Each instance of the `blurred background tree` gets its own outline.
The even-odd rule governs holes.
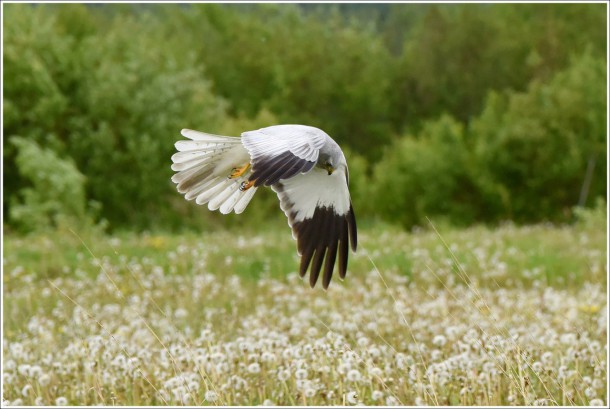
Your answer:
[[[3,207],[9,226],[27,232],[68,219],[106,221],[109,228],[151,229],[212,228],[240,223],[244,219],[224,218],[184,200],[170,181],[170,158],[182,127],[232,135],[277,123],[303,123],[323,128],[345,148],[349,163],[355,207],[360,220],[386,219],[408,228],[425,223],[425,216],[442,217],[453,224],[492,223],[509,219],[519,222],[571,221],[571,208],[580,201],[589,206],[606,194],[606,7],[601,4],[383,4],[301,5],[289,4],[89,5],[67,4],[42,5],[10,4],[4,6],[4,78]],[[272,192],[261,192],[246,212],[254,224],[277,216],[278,203]],[[583,189],[587,172],[591,175],[589,189]]]

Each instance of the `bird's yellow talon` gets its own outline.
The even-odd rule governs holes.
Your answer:
[[[249,189],[254,185],[255,181],[256,180],[252,180],[248,182],[242,182],[239,188],[240,191],[245,191]]]
[[[234,179],[239,177],[243,175],[249,168],[250,167],[250,163],[247,163],[247,164],[241,167],[232,169],[232,172],[229,177],[230,179]]]

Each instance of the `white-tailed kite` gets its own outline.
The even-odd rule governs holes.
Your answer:
[[[241,137],[232,137],[209,134],[187,129],[182,129],[181,134],[190,140],[179,140],[175,145],[178,152],[172,156],[172,170],[177,172],[171,179],[187,200],[194,200],[200,205],[207,203],[210,210],[218,210],[225,215],[233,211],[237,214],[243,212],[259,186],[270,186],[277,194],[280,200],[280,206],[286,215],[301,258],[299,273],[302,278],[310,267],[310,286],[315,286],[324,261],[323,288],[328,288],[339,252],[339,274],[342,279],[346,276],[349,242],[354,252],[357,246],[357,234],[356,223],[348,188],[349,176],[345,157],[339,146],[328,134],[317,128],[301,125],[279,125],[242,133]]]

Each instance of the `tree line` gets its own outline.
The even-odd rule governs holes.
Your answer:
[[[606,197],[606,12],[603,4],[479,4],[303,5],[287,4],[92,5],[64,4],[42,5],[9,4],[4,6],[4,77],[3,208],[9,226],[26,232],[70,221],[107,224],[111,228],[155,228],[210,227],[239,223],[235,218],[222,219],[184,200],[171,184],[170,158],[182,127],[229,135],[278,123],[298,123],[321,127],[345,148],[350,170],[352,195],[359,217],[397,222],[407,228],[425,223],[426,217],[439,217],[456,224],[510,220],[523,223],[569,221],[575,204],[592,205],[596,197]],[[278,204],[272,193],[261,193],[247,211],[252,219],[263,221],[277,213]]]

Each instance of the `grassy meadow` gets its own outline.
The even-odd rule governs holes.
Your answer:
[[[3,405],[475,405],[607,405],[607,264],[605,211],[584,213],[578,222],[569,226],[546,225],[455,228],[428,226],[410,234],[383,224],[361,228],[359,253],[351,256],[346,281],[334,278],[328,291],[311,287],[297,275],[298,258],[288,227],[274,226],[263,232],[232,231],[196,234],[77,234],[67,230],[21,237],[5,232],[3,267]]]

